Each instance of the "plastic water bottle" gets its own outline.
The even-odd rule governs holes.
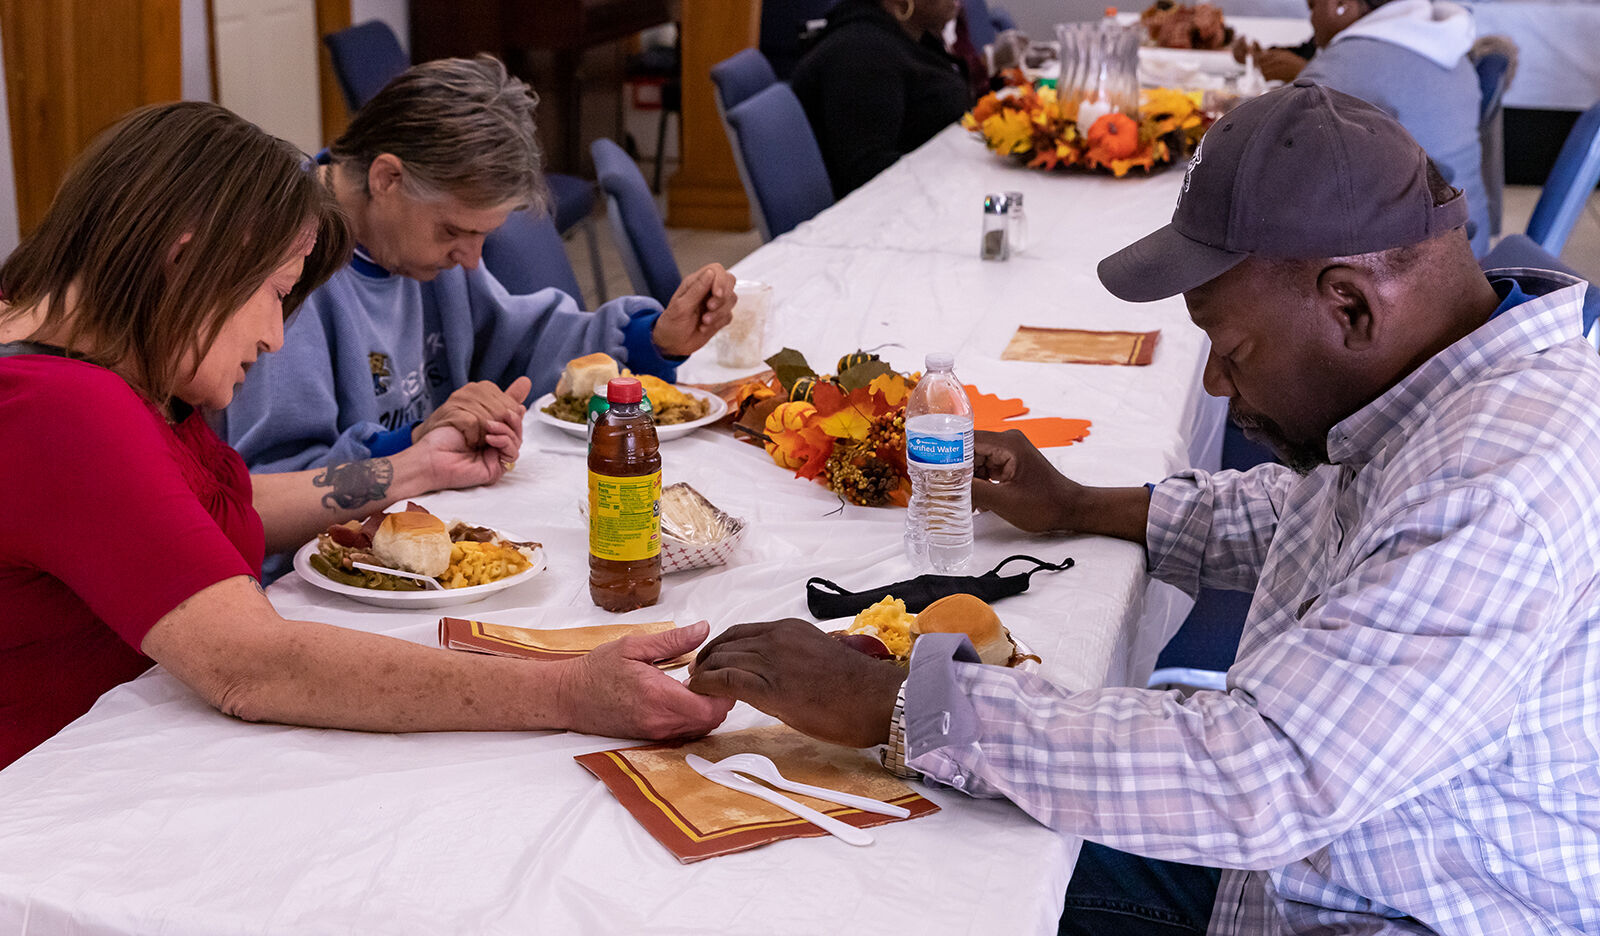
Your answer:
[[[973,411],[965,390],[953,372],[954,355],[934,352],[926,357],[926,370],[906,406],[907,467],[912,486],[905,533],[906,554],[919,571],[958,573],[965,571],[972,557],[973,527],[971,508],[971,483],[973,475]]]

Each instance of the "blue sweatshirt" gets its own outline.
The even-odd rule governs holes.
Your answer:
[[[587,313],[572,298],[553,288],[513,297],[485,269],[451,268],[428,283],[389,273],[360,254],[309,297],[286,328],[284,348],[258,360],[232,403],[216,420],[218,431],[256,472],[294,471],[391,454],[410,446],[410,430],[468,381],[491,380],[502,386],[525,374],[534,382],[530,400],[552,390],[568,360],[599,350],[611,354],[634,371],[674,380],[678,360],[662,356],[650,336],[662,308],[651,298],[624,297]]]
[[[1465,193],[1469,210],[1471,245],[1480,258],[1488,251],[1490,239],[1487,194],[1482,172],[1482,146],[1479,134],[1481,92],[1476,70],[1467,57],[1477,32],[1469,11],[1455,3],[1423,0],[1393,0],[1362,17],[1333,37],[1328,46],[1317,53],[1299,76],[1362,99],[1387,112],[1401,124],[1433,160],[1447,180]]]

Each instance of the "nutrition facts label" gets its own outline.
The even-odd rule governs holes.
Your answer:
[[[660,517],[661,473],[628,477],[615,477],[590,471],[589,479],[590,553],[599,558],[620,561],[644,560],[658,555],[660,550]]]

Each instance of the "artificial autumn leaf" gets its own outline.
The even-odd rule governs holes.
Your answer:
[[[879,377],[894,373],[893,368],[887,363],[881,360],[869,360],[854,365],[840,372],[835,381],[847,393],[867,386]]]
[[[821,416],[831,415],[846,405],[846,396],[835,382],[818,383],[814,389],[812,401]]]
[[[846,405],[835,412],[820,419],[818,425],[829,435],[839,439],[864,439],[872,428],[872,418],[854,405]]]
[[[804,376],[817,377],[816,373],[805,359],[804,355],[794,349],[784,348],[766,360],[767,365],[773,369],[787,397],[796,380]]]
[[[974,429],[996,431],[1019,430],[1038,448],[1069,445],[1081,441],[1088,436],[1091,423],[1087,420],[1055,417],[1017,418],[1030,412],[1022,400],[1015,398],[1001,398],[994,394],[983,393],[975,385],[964,385],[973,409]]]
[[[1028,116],[1022,111],[1006,109],[982,122],[982,130],[992,149],[1004,154],[1023,153],[1032,147],[1032,127]]]
[[[876,376],[868,386],[870,392],[879,398],[886,407],[892,408],[901,405],[910,393],[910,389],[905,378],[900,374],[892,372]]]
[[[1197,92],[1185,92],[1167,88],[1146,89],[1141,96],[1141,109],[1146,131],[1151,136],[1160,137],[1177,130],[1188,130],[1197,128],[1205,121],[1201,111],[1203,96]]]

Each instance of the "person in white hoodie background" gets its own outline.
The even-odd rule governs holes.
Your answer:
[[[1475,68],[1467,57],[1477,34],[1471,13],[1460,4],[1437,0],[1308,0],[1317,51],[1299,75],[1369,102],[1393,116],[1425,150],[1451,184],[1465,193],[1469,210],[1469,232],[1473,251],[1480,258],[1489,248],[1488,201],[1482,173],[1482,152],[1478,129],[1481,93]]]

